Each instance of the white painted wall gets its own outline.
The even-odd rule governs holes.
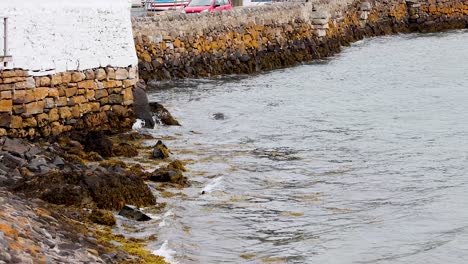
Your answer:
[[[133,38],[130,14],[131,0],[0,0],[0,17],[9,17],[9,37],[8,41],[9,49],[9,55],[13,56],[13,62],[8,64],[7,68],[21,68],[33,71],[49,71],[62,72],[68,70],[82,70],[104,66],[124,67],[137,64],[137,58]]]

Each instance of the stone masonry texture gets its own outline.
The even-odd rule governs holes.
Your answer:
[[[137,71],[135,67],[121,68],[106,67],[82,71],[65,72],[56,74],[37,77],[30,76],[27,70],[6,70],[0,71],[0,136],[6,136],[26,138],[46,137],[73,130],[113,130],[131,127],[133,120],[133,88],[137,80]]]
[[[285,3],[248,8],[241,8],[230,11],[199,14],[190,14],[172,13],[150,17],[132,18],[133,29],[139,63],[140,77],[146,80],[160,80],[193,77],[208,77],[225,74],[250,73],[293,65],[303,61],[318,59],[335,54],[343,46],[366,37],[411,32],[434,32],[449,29],[467,28],[468,22],[468,0],[313,0],[306,3]]]

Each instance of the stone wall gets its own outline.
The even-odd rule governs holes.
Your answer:
[[[21,1],[0,1],[0,17],[8,17],[8,55],[12,56],[12,61],[6,64],[0,63],[0,136],[23,137],[34,138],[55,135],[72,130],[113,130],[131,127],[133,120],[133,99],[132,90],[138,78],[136,67],[137,61],[132,32],[130,16],[130,0],[87,0],[73,1],[51,0],[23,0]]]
[[[33,138],[38,137],[46,137],[73,130],[113,130],[121,128],[129,128],[133,123],[133,95],[132,90],[137,80],[137,71],[135,67],[121,68],[106,67],[80,71],[74,71],[42,76],[31,76],[28,71],[20,70],[0,70],[0,136],[23,137]]]
[[[275,5],[235,9],[229,12],[194,14],[171,13],[159,16],[132,19],[134,36],[139,62],[140,77],[146,80],[160,80],[192,77],[207,77],[224,74],[250,73],[293,65],[303,61],[326,57],[338,52],[342,46],[365,37],[412,31],[435,31],[454,28],[465,28],[468,24],[468,0],[430,0],[426,1],[408,0],[391,0],[333,1],[313,0],[306,3],[283,3]]]

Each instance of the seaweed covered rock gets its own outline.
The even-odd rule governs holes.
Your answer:
[[[157,169],[152,172],[145,175],[145,179],[156,182],[167,183],[178,184],[176,185],[187,186],[188,184],[188,179],[184,176],[182,172],[187,170],[184,166],[181,161],[175,160],[165,167]]]
[[[101,132],[89,132],[80,141],[83,145],[86,152],[95,152],[101,155],[102,157],[107,158],[112,156],[113,154],[113,143],[110,139],[110,138],[105,135]]]
[[[161,143],[163,142],[159,140],[154,147],[152,155],[152,158],[157,159],[165,159],[169,157],[169,150],[165,144]]]
[[[138,156],[138,151],[135,146],[125,142],[122,142],[113,146],[113,152],[114,156],[132,157],[134,157]]]
[[[101,225],[112,226],[116,224],[116,220],[112,212],[105,210],[95,209],[90,213],[89,218],[89,220],[93,222]]]
[[[164,106],[156,102],[152,102],[148,105],[150,105],[151,111],[156,119],[157,123],[166,125],[171,126],[180,126],[180,124],[171,114]]]
[[[96,207],[102,209],[119,210],[126,204],[134,204],[140,206],[147,206],[156,204],[156,200],[149,188],[140,177],[129,172],[119,167],[113,167],[106,169],[102,167],[98,167],[94,169],[84,169],[75,167],[66,169],[61,172],[56,171],[41,175],[37,175],[27,178],[18,184],[15,189],[24,193],[29,196],[40,198],[46,201],[54,204],[83,207]]]

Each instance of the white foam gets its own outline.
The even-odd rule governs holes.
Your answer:
[[[211,192],[215,190],[219,190],[222,188],[220,188],[222,183],[223,177],[218,177],[220,178],[216,178],[213,180],[206,186],[204,188],[202,191],[202,192],[207,193]]]
[[[143,128],[145,125],[145,121],[140,119],[137,119],[133,125],[132,128],[133,130],[137,130]]]
[[[178,262],[176,262],[174,256],[176,253],[175,251],[170,248],[168,244],[168,240],[166,240],[161,247],[157,250],[153,251],[153,254],[164,257],[167,262],[174,264],[178,264]]]

